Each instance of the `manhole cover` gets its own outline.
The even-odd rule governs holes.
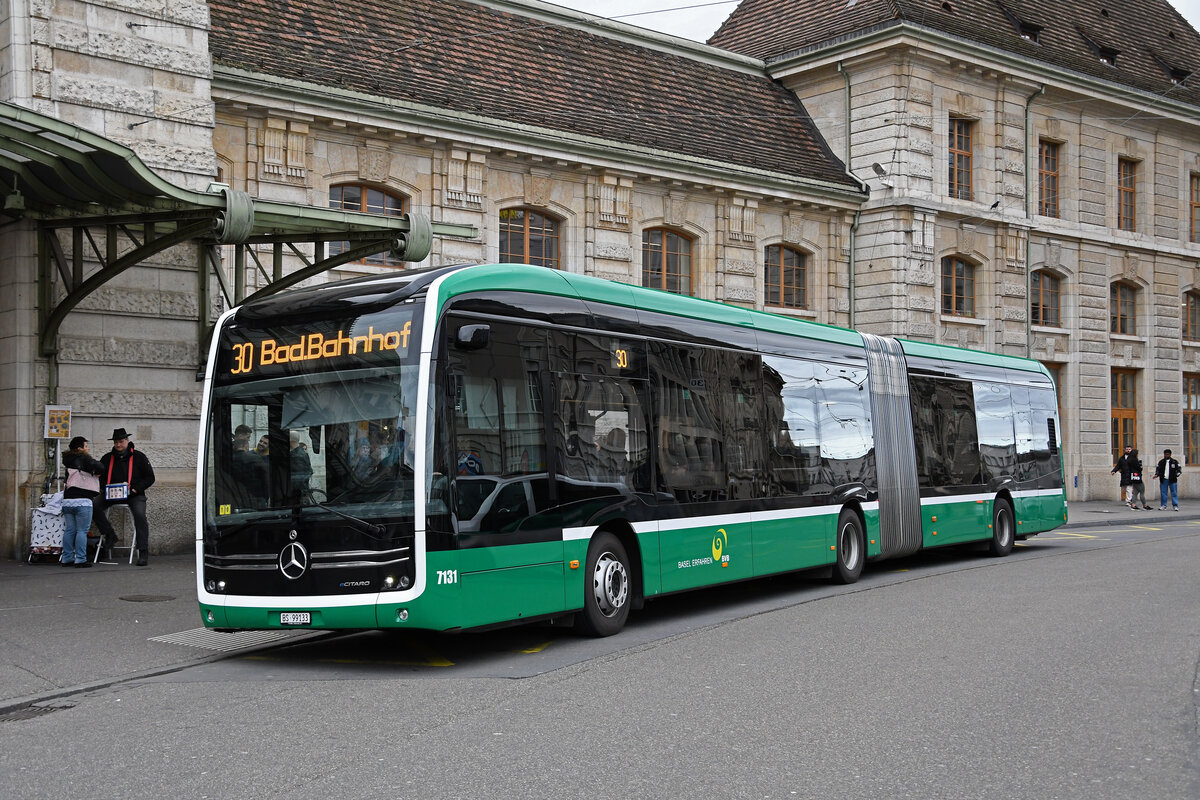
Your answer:
[[[119,599],[130,602],[165,602],[174,600],[177,597],[168,595],[158,595],[138,594],[136,595],[121,596]]]

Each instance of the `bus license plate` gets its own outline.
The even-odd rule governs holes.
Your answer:
[[[280,625],[306,625],[311,624],[311,612],[280,612]]]

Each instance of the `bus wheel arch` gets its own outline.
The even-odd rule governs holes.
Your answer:
[[[638,589],[640,582],[635,575],[634,560],[626,543],[633,544],[632,531],[625,537],[619,536],[613,526],[599,529],[590,540],[585,563],[583,608],[575,616],[575,630],[581,634],[598,637],[613,635],[623,628],[636,597],[641,595]]]
[[[841,584],[850,584],[856,582],[861,575],[866,559],[865,521],[861,511],[857,504],[846,504],[842,509],[838,518],[834,547],[835,557],[831,575],[833,582]]]
[[[1005,492],[997,496],[993,504],[992,536],[988,543],[988,551],[990,555],[997,557],[1007,556],[1013,549],[1016,536],[1016,523],[1013,503],[1010,495]]]

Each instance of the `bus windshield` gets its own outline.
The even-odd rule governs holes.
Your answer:
[[[393,523],[413,514],[413,455],[416,444],[415,415],[417,396],[417,337],[414,322],[415,306],[355,317],[263,327],[229,325],[223,332],[218,349],[207,437],[204,489],[204,515],[207,531],[308,508],[334,509],[353,518],[386,516]]]
[[[376,369],[270,379],[215,389],[209,433],[205,512],[209,524],[245,519],[246,515],[310,506],[344,506],[352,514],[376,515],[383,513],[412,515],[413,450],[416,434],[412,409],[417,366],[411,365],[387,371]]]

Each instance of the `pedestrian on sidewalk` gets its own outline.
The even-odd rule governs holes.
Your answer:
[[[1164,456],[1158,463],[1153,477],[1160,479],[1160,495],[1161,501],[1160,510],[1165,510],[1169,494],[1173,510],[1179,511],[1177,482],[1182,469],[1178,461],[1172,458],[1172,453],[1171,449],[1164,449]]]
[[[89,441],[84,436],[76,436],[70,441],[68,452],[64,453],[62,459],[67,475],[63,496],[62,509],[64,528],[61,562],[63,566],[72,566],[80,568],[91,567],[86,555],[87,534],[91,524],[93,512],[93,500],[99,492],[99,476],[103,471],[102,464],[90,455]]]
[[[1132,503],[1133,497],[1132,481],[1130,478],[1130,457],[1133,450],[1132,446],[1126,445],[1124,452],[1118,459],[1110,474],[1120,473],[1120,486],[1122,490],[1122,502],[1127,505]]]
[[[1138,449],[1133,448],[1130,456],[1131,462],[1130,475],[1132,491],[1132,500],[1129,506],[1136,511],[1140,506],[1146,510],[1152,510],[1146,502],[1143,469],[1143,465],[1138,454]]]
[[[135,546],[138,552],[137,566],[146,566],[148,553],[148,526],[145,491],[155,482],[155,476],[149,460],[141,451],[136,450],[124,428],[116,428],[112,435],[113,448],[100,459],[104,471],[101,477],[102,490],[94,500],[95,522],[102,533],[104,546],[110,550],[119,538],[107,516],[107,507],[117,504],[127,504],[133,518],[135,531]]]

